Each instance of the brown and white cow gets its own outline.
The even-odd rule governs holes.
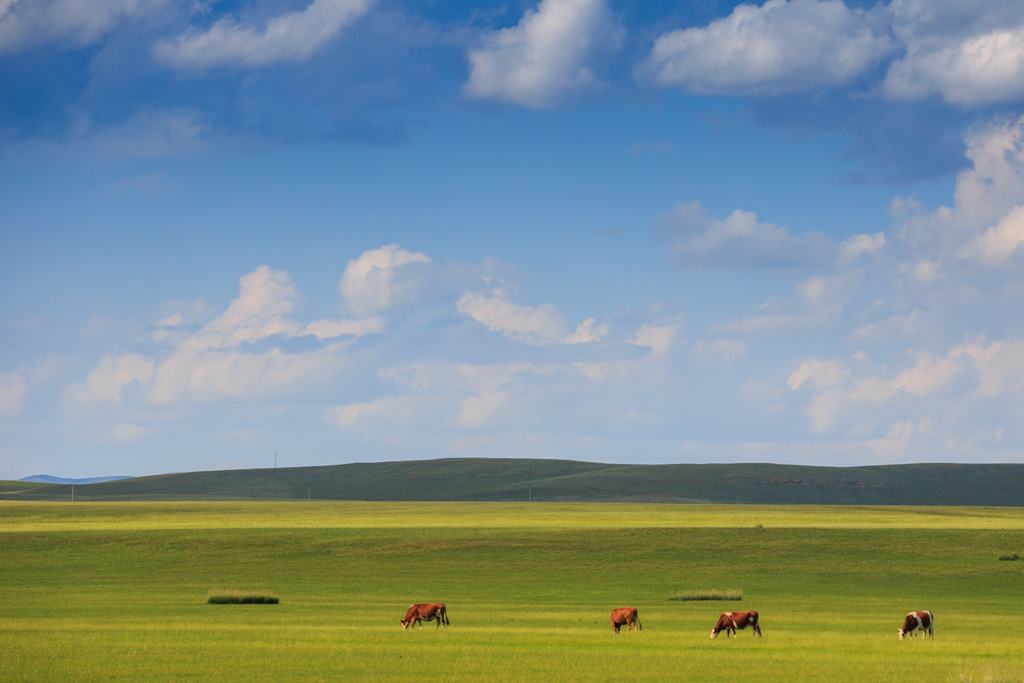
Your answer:
[[[446,607],[444,603],[417,603],[410,606],[407,611],[404,618],[400,622],[404,630],[418,623],[422,630],[422,621],[436,621],[436,627],[445,626],[449,625],[449,621],[446,614]]]
[[[639,621],[637,608],[632,607],[615,608],[611,611],[610,620],[614,633],[618,634],[621,628],[625,626],[628,632],[636,628],[643,630],[641,622]]]
[[[743,629],[750,625],[753,632],[762,637],[762,633],[759,624],[759,616],[756,610],[751,611],[733,612],[725,612],[721,614],[710,635],[711,638],[716,638],[722,630],[726,630],[727,636],[731,635],[735,636],[738,629]]]
[[[913,638],[917,631],[929,637],[934,638],[934,619],[933,614],[929,611],[912,611],[906,614],[902,625],[898,631],[899,639],[903,640],[906,635]]]

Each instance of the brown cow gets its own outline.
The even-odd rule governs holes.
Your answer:
[[[444,603],[416,603],[409,607],[404,618],[400,622],[404,630],[418,623],[422,630],[422,621],[436,621],[436,627],[445,626],[449,625],[449,621],[446,614],[446,607]]]
[[[913,611],[906,614],[902,625],[898,631],[899,639],[903,640],[908,634],[912,639],[918,631],[931,638],[934,638],[934,619],[933,614],[929,611]]]
[[[611,624],[615,634],[619,633],[621,627],[626,626],[627,631],[631,631],[635,628],[643,629],[642,625],[638,618],[638,612],[636,607],[624,607],[611,610],[610,618]]]
[[[716,638],[722,630],[726,630],[727,636],[731,635],[735,636],[737,629],[743,629],[750,625],[753,632],[762,637],[762,633],[759,624],[759,616],[756,610],[736,612],[724,612],[720,616],[710,635],[711,638]]]

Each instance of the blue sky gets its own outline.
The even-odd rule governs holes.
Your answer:
[[[923,461],[1024,462],[1024,107],[1024,7],[1017,2],[911,0],[633,3],[598,0],[412,3],[395,0],[95,0],[84,14],[73,0],[0,1],[0,479],[45,472],[76,476],[258,466],[297,465],[448,456],[557,457],[622,462],[767,461],[841,465]]]

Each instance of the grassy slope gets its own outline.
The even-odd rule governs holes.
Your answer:
[[[871,504],[1014,505],[1024,503],[1024,465],[954,465],[932,464],[844,468],[751,464],[721,465],[608,465],[571,461],[515,459],[447,459],[295,468],[199,472],[155,476],[76,487],[76,496],[84,500],[266,498],[306,498],[349,500],[524,500],[532,495],[535,500],[562,501],[638,501]],[[0,497],[27,499],[69,499],[70,487],[53,485],[5,494],[0,486]]]
[[[907,673],[928,681],[1020,681],[1019,654],[1024,646],[1024,621],[1005,618],[1006,606],[1018,604],[1024,563],[997,562],[999,552],[1024,550],[1024,510],[800,508],[711,506],[315,503],[0,504],[0,679],[10,681],[67,680],[381,680],[537,680],[736,681],[737,671],[757,681],[905,681]],[[668,602],[668,597],[682,590],[727,585],[744,590],[742,607],[760,609],[766,637],[711,641],[706,633],[723,605]],[[446,600],[452,625],[447,631],[400,632],[397,621],[411,600]],[[208,606],[205,594],[213,587],[271,589],[283,598],[279,606]],[[894,632],[904,611],[920,607],[936,612],[937,640],[898,643]],[[606,622],[610,607],[638,605],[645,631],[614,639]],[[816,619],[823,609],[842,618]]]

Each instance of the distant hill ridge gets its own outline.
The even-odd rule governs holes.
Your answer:
[[[86,478],[73,478],[61,477],[44,474],[36,474],[17,480],[23,482],[46,483],[50,484],[85,485],[128,479],[132,477],[116,475]]]
[[[635,465],[607,464],[565,460],[468,458],[350,464],[327,466],[195,472],[149,476],[76,486],[77,500],[133,500],[306,499],[402,501],[431,500],[470,501],[582,501],[816,504],[1024,505],[1024,464],[920,464],[850,467],[829,467],[771,464],[703,464]],[[0,486],[0,498],[28,500],[68,499],[71,488],[63,484]]]

